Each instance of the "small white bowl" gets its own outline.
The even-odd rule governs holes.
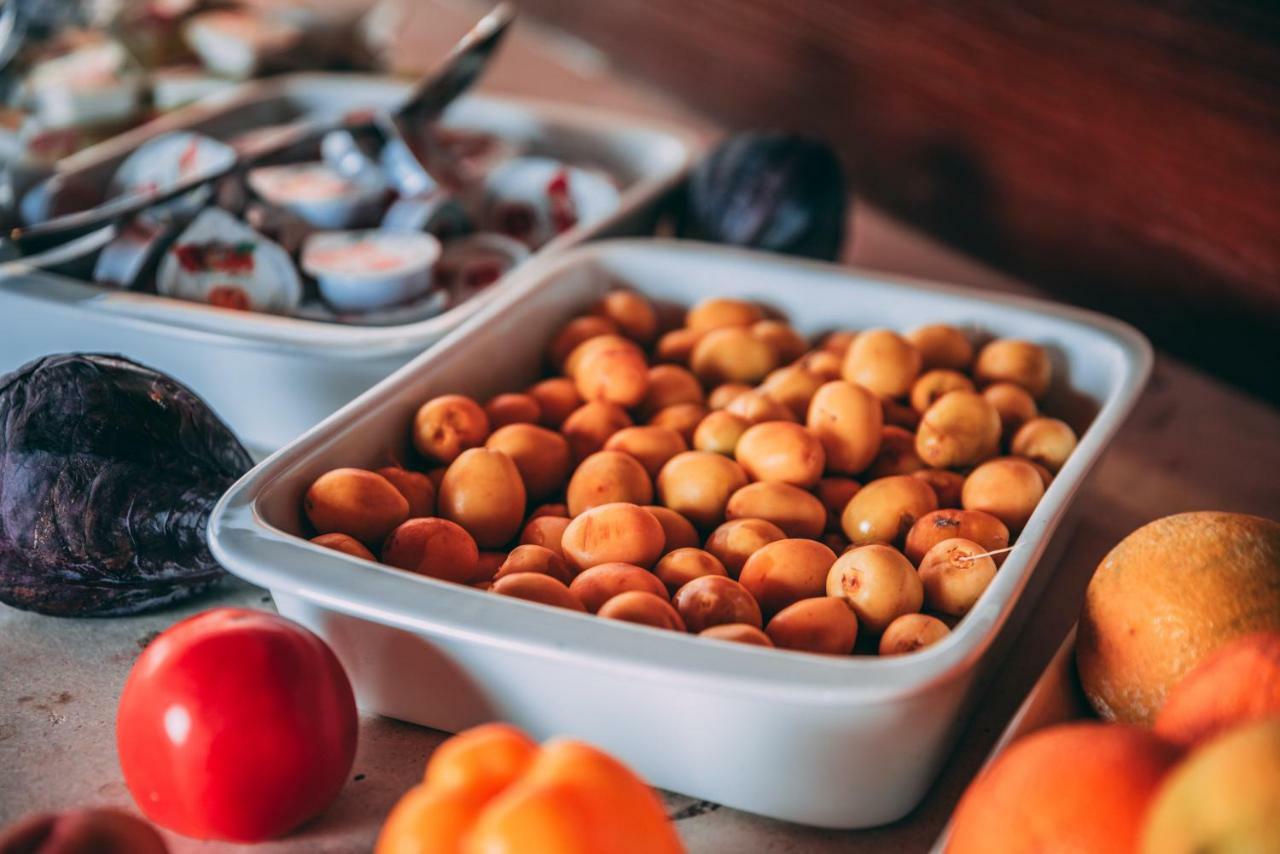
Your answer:
[[[304,271],[316,278],[320,293],[327,303],[339,311],[366,311],[406,303],[425,294],[431,288],[433,268],[443,252],[440,241],[428,233],[405,233],[368,230],[360,231],[318,233],[309,238],[303,246],[301,265]]]
[[[202,211],[171,245],[161,260],[156,283],[157,293],[179,299],[256,312],[291,315],[301,301],[303,289],[299,274],[289,254],[278,244],[268,239],[228,212],[216,207],[209,207]]]
[[[144,79],[125,47],[118,41],[108,38],[86,44],[55,57],[36,62],[19,85],[19,96],[32,106],[40,124],[46,128],[82,128],[126,122],[139,112]]]
[[[140,145],[121,162],[111,180],[108,191],[111,197],[145,194],[165,189],[181,181],[227,168],[235,160],[235,152],[230,146],[211,137],[188,131],[177,131],[157,136]],[[201,210],[213,195],[212,187],[204,185],[168,201],[151,206],[143,215],[150,218],[174,218],[185,220],[192,218]]]
[[[289,211],[317,229],[346,229],[370,224],[377,219],[385,191],[382,185],[348,180],[325,162],[306,163],[259,167],[248,172],[247,183],[254,194],[266,203]]]
[[[93,278],[96,283],[132,290],[140,289],[143,272],[156,262],[160,253],[165,249],[175,230],[173,224],[163,219],[136,218],[119,227],[117,236],[102,248],[94,265]]]
[[[487,175],[483,189],[482,212],[478,218],[480,229],[504,234],[520,240],[533,248],[538,248],[581,222],[605,217],[618,208],[621,197],[613,181],[603,173],[579,167],[554,158],[539,156],[520,156],[502,162]]]

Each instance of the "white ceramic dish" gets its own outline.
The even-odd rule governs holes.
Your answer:
[[[170,373],[205,397],[257,454],[276,449],[421,352],[504,288],[499,282],[469,301],[429,319],[391,326],[347,326],[296,318],[239,312],[152,295],[107,289],[68,277],[35,271],[20,262],[0,266],[0,373],[34,358],[58,351],[114,351]],[[454,127],[489,132],[528,146],[531,151],[595,165],[617,177],[622,186],[619,206],[611,215],[567,230],[538,251],[542,256],[599,235],[644,234],[652,228],[659,202],[682,178],[698,147],[688,134],[598,110],[539,101],[475,95],[457,101],[444,120]],[[251,82],[184,108],[64,160],[58,168],[105,187],[117,164],[140,144],[166,131],[194,130],[225,139],[246,130],[307,115],[337,115],[354,108],[385,107],[403,97],[408,85],[388,78],[337,74],[298,74]]]
[[[317,229],[338,230],[370,225],[376,218],[386,188],[380,183],[363,183],[347,180],[325,163],[317,161],[313,163],[258,167],[247,174],[246,183],[258,197],[273,205],[288,211]]]
[[[328,305],[339,311],[359,311],[385,308],[414,300],[427,292],[431,286],[431,273],[442,252],[440,241],[429,233],[388,233],[374,230],[312,234],[303,247],[299,266],[317,278],[318,287]],[[374,255],[381,263],[370,269],[369,259]]]
[[[303,299],[303,284],[292,258],[282,246],[260,235],[240,219],[223,209],[211,206],[201,210],[192,223],[182,231],[160,261],[156,281],[156,290],[161,295],[216,305],[239,308],[243,313],[262,312],[293,312]]]
[[[846,829],[890,822],[906,814],[924,795],[994,664],[1030,609],[1050,563],[1041,560],[1089,471],[1130,410],[1148,376],[1152,355],[1144,338],[1124,324],[1079,309],[699,244],[650,240],[597,243],[518,272],[502,294],[437,346],[250,472],[221,500],[208,525],[214,554],[231,572],[270,589],[281,612],[313,628],[331,644],[347,668],[364,709],[450,731],[492,718],[512,720],[540,737],[563,732],[588,739],[618,754],[659,786],[776,818]],[[832,328],[911,327],[924,322],[949,322],[1044,342],[1053,356],[1057,378],[1046,408],[1084,430],[1078,449],[1059,473],[986,595],[945,641],[914,656],[835,659],[717,642],[573,614],[368,564],[299,539],[301,495],[314,477],[336,466],[378,466],[405,457],[411,415],[425,399],[451,391],[485,397],[527,385],[536,376],[547,341],[560,324],[619,282],[666,302],[688,304],[709,295],[739,296],[773,305],[808,335]]]

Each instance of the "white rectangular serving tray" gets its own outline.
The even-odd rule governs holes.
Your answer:
[[[363,709],[453,732],[489,718],[513,721],[540,737],[566,733],[597,743],[630,763],[655,785],[767,816],[839,829],[891,823],[912,809],[930,786],[987,677],[1029,611],[1052,563],[1042,560],[1074,497],[1135,402],[1151,369],[1151,348],[1133,328],[1097,314],[1042,302],[701,244],[637,240],[594,243],[517,274],[504,292],[438,345],[250,472],[223,497],[208,524],[213,553],[232,573],[270,589],[281,612],[312,628],[332,645],[351,676]],[[743,297],[773,306],[803,332],[947,322],[1042,342],[1052,354],[1056,377],[1047,408],[1083,431],[1078,448],[1053,482],[1010,556],[976,607],[942,643],[910,656],[833,658],[730,644],[574,614],[405,573],[314,546],[301,537],[300,497],[315,477],[338,466],[375,467],[406,456],[409,425],[418,405],[436,395],[457,391],[480,398],[534,381],[549,338],[563,322],[620,283],[662,302],[686,305],[711,295]]]
[[[431,319],[390,327],[359,327],[230,310],[148,294],[109,289],[14,263],[0,266],[0,374],[48,353],[75,351],[116,352],[173,375],[205,398],[259,457],[281,446],[424,350],[505,288],[505,278],[470,300]],[[610,217],[576,226],[553,239],[535,254],[535,259],[598,236],[651,232],[661,200],[682,180],[699,146],[689,133],[590,108],[517,98],[471,94],[452,104],[443,120],[450,126],[492,133],[528,146],[532,151],[597,165],[617,177],[622,186],[619,207]],[[121,160],[143,142],[163,132],[192,129],[222,138],[253,128],[310,115],[339,115],[360,107],[385,108],[400,101],[410,84],[390,78],[348,74],[295,74],[251,82],[166,115],[61,161],[59,172],[78,174],[105,185]]]

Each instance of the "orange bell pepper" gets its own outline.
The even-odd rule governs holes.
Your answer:
[[[595,747],[576,741],[555,739],[540,747],[516,728],[503,724],[488,724],[466,731],[445,742],[430,758],[423,782],[406,793],[389,814],[377,842],[375,854],[661,854],[683,854],[684,849],[658,798],[645,782],[617,760]]]

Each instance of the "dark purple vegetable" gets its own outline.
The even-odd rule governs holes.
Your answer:
[[[776,132],[749,132],[731,136],[695,166],[690,178],[688,196],[679,227],[680,236],[827,260],[837,259],[845,233],[847,198],[843,172],[835,154],[823,143],[801,136]]]
[[[225,424],[189,389],[163,374],[118,356],[75,354],[44,357],[0,379],[0,600],[22,609],[63,616],[111,616],[135,613],[178,601],[214,586],[223,574],[207,548],[205,533],[208,514],[224,490],[252,465],[249,455]]]

